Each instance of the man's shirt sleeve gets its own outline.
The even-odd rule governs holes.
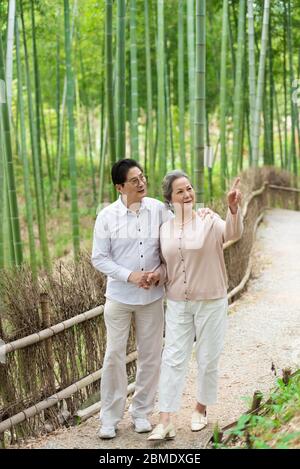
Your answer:
[[[128,269],[115,262],[112,258],[111,253],[111,238],[108,225],[105,220],[105,216],[100,212],[96,220],[94,231],[93,243],[92,256],[91,260],[93,265],[97,270],[114,279],[120,281],[127,282],[128,278],[132,271]]]

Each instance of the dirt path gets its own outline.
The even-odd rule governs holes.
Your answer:
[[[181,412],[173,419],[177,429],[177,436],[175,440],[157,445],[146,441],[147,434],[136,434],[133,430],[127,411],[119,427],[118,437],[113,440],[101,440],[95,436],[98,425],[97,417],[92,418],[77,427],[59,430],[51,435],[27,443],[26,447],[33,448],[95,448],[99,449],[126,448],[201,448],[207,440],[216,421],[223,426],[233,421],[249,407],[243,396],[252,396],[254,391],[258,389],[266,394],[274,384],[276,379],[271,368],[273,362],[279,375],[283,367],[291,366],[293,370],[300,367],[300,212],[275,209],[266,213],[264,221],[259,228],[255,245],[253,277],[248,284],[247,292],[230,309],[226,341],[220,364],[219,403],[207,409],[210,422],[209,427],[201,432],[192,433],[188,427],[194,399],[196,365],[193,357],[183,398]],[[157,409],[151,420],[154,425],[158,422],[158,416]]]

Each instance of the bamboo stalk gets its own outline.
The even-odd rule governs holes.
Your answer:
[[[22,84],[22,68],[20,52],[20,42],[18,21],[16,21],[15,29],[16,35],[16,49],[17,65],[18,87],[18,100],[20,116],[20,125],[21,139],[20,144],[21,156],[23,167],[24,190],[26,205],[26,214],[29,243],[30,255],[30,264],[34,279],[37,275],[37,262],[35,244],[34,233],[33,210],[33,206],[30,187],[30,171],[27,151],[26,138],[25,117]]]
[[[4,101],[0,107],[1,116],[4,136],[4,146],[5,150],[4,155],[4,165],[7,176],[7,188],[10,212],[14,251],[16,265],[21,265],[23,258],[20,224],[19,219],[19,214],[14,170],[11,134],[9,114],[6,89],[4,85]],[[1,34],[0,37],[0,81],[5,82],[5,70],[4,55],[2,45]]]
[[[222,31],[222,37],[221,60],[221,66],[220,89],[220,133],[221,155],[221,169],[220,173],[221,179],[221,186],[223,191],[227,190],[226,189],[226,181],[228,173],[227,166],[226,139],[226,109],[227,111],[226,102],[226,74],[227,66],[226,59],[228,36],[228,0],[223,0],[223,8]]]
[[[86,89],[85,82],[85,70],[83,62],[82,54],[81,49],[79,53],[80,61],[80,66],[82,78],[81,77],[82,83],[82,88],[83,100],[85,104],[86,124],[88,140],[88,149],[91,177],[93,193],[93,200],[96,209],[97,194],[96,187],[95,168],[94,170],[93,154],[92,141],[91,135],[90,120],[89,108],[90,110],[90,102],[89,95]],[[80,110],[80,96],[78,91],[78,107]],[[78,113],[78,118],[80,118],[79,115]]]
[[[269,33],[269,116],[270,138],[270,161],[271,165],[275,165],[274,146],[274,103],[275,89],[274,76],[273,57],[273,53],[272,30],[272,17],[270,12]]]
[[[139,110],[138,105],[138,78],[137,55],[137,42],[136,19],[136,0],[130,0],[130,56],[131,78],[131,156],[134,160],[139,161],[139,142],[138,119]]]
[[[48,142],[47,132],[45,119],[44,108],[42,97],[41,98],[41,117],[42,129],[44,144],[45,151],[46,155],[46,159],[48,176],[50,193],[51,195],[53,191],[53,180],[52,171],[51,160]]]
[[[282,170],[284,167],[284,161],[282,136],[281,126],[280,122],[281,118],[281,116],[279,112],[279,108],[278,104],[277,93],[275,83],[274,86],[274,100],[276,116],[278,131],[279,142],[280,152],[280,165]]]
[[[56,160],[58,163],[59,159],[60,136],[60,99],[61,91],[60,68],[60,47],[59,34],[57,30],[56,35],[56,90],[55,99],[56,121]],[[59,15],[59,12],[56,12],[57,16]]]
[[[190,158],[191,162],[190,169],[191,174],[194,174],[194,155],[195,139],[194,124],[195,102],[194,98],[195,96],[195,15],[194,0],[187,0],[187,32],[188,54],[188,65],[189,87],[189,107],[190,129]]]
[[[253,140],[254,138],[253,147],[253,164],[257,167],[259,160],[259,148],[260,126],[260,118],[262,103],[264,84],[265,71],[266,55],[268,39],[268,28],[269,20],[270,4],[270,0],[265,0],[264,5],[263,23],[260,55],[258,77],[257,83],[256,98],[254,119]]]
[[[165,68],[165,81],[166,103],[167,121],[166,123],[169,130],[170,149],[171,155],[172,169],[175,169],[175,153],[174,144],[173,129],[172,106],[171,81],[172,65],[170,62],[170,73],[168,73],[168,62],[166,59]]]
[[[98,167],[99,169],[98,174],[100,171],[101,161],[101,157],[103,150],[103,146],[105,123],[105,100],[106,102],[105,93],[105,80],[103,76],[102,78],[101,86],[100,99],[100,133],[99,138],[100,142],[99,155],[99,165]],[[104,56],[105,52],[103,52],[103,55],[102,60],[104,60]]]
[[[64,128],[65,112],[67,96],[67,78],[65,74],[63,93],[62,100],[62,108],[60,113],[60,105],[59,101],[60,97],[60,88],[59,71],[59,67],[57,67],[56,72],[57,76],[56,99],[57,127],[57,144],[56,167],[56,175],[55,179],[56,189],[56,194],[57,208],[59,208],[60,200],[61,178],[61,162],[63,146],[64,132]],[[71,44],[74,35],[75,27],[75,17],[77,13],[78,4],[78,0],[74,0],[73,7],[72,19],[71,34]],[[59,59],[59,43],[57,46],[56,55],[57,59]],[[57,16],[61,15],[59,9],[57,12]]]
[[[5,209],[5,199],[4,194],[5,194],[4,190],[5,186],[4,163],[4,148],[2,134],[2,121],[0,118],[0,176],[0,271],[4,266],[5,257],[4,254],[4,229],[5,225],[4,221]],[[0,96],[0,107],[2,102],[1,100],[2,96]],[[1,89],[0,92],[1,94]]]
[[[11,121],[11,119],[12,90],[13,70],[13,57],[14,35],[15,18],[16,6],[16,0],[9,0],[8,24],[7,29],[7,37],[6,60],[6,86],[7,92],[8,110]]]
[[[113,4],[112,0],[106,0],[105,19],[105,48],[106,70],[106,95],[107,103],[108,129],[109,142],[110,158],[110,162],[111,166],[115,163],[116,159],[116,144],[115,127],[114,104],[113,67]]]
[[[166,172],[166,129],[165,90],[165,38],[164,15],[164,0],[157,0],[157,99],[158,103],[157,116],[157,141],[159,165],[159,179],[162,180]]]
[[[255,103],[256,74],[255,69],[255,42],[254,27],[253,4],[253,0],[248,0],[247,4],[248,24],[248,52],[249,60],[248,58],[249,73],[248,77],[249,85],[249,99],[250,121],[250,143],[251,141],[250,150],[250,164],[252,164],[253,134],[254,123]]]
[[[4,264],[8,266],[8,267],[12,267],[16,265],[16,260],[14,247],[13,234],[11,215],[11,211],[9,202],[8,187],[8,183],[7,168],[5,162],[5,153],[3,155],[4,167],[4,182],[3,186],[4,194],[4,246],[5,261]],[[5,149],[4,147],[4,153]]]
[[[184,15],[183,0],[179,0],[178,3],[178,95],[179,129],[179,143],[180,155],[181,169],[186,172],[186,162],[185,139],[185,104],[184,81]]]
[[[23,43],[25,63],[26,78],[27,94],[31,144],[32,157],[34,172],[34,179],[36,202],[38,227],[39,231],[39,236],[41,247],[44,268],[49,271],[51,270],[51,266],[47,238],[45,213],[44,212],[41,180],[41,176],[39,159],[37,147],[36,130],[34,115],[34,109],[32,97],[32,92],[29,61],[27,43],[23,5],[23,0],[20,0],[20,12],[22,27]]]
[[[34,116],[36,135],[37,150],[39,162],[39,166],[41,186],[42,197],[43,205],[43,210],[45,214],[45,193],[44,189],[43,166],[42,160],[41,139],[41,96],[40,81],[38,61],[38,57],[36,39],[35,35],[36,31],[35,18],[34,4],[33,0],[30,0],[31,18],[32,42],[33,61],[34,83],[35,110]]]
[[[234,176],[237,174],[240,157],[241,143],[241,133],[242,113],[243,91],[243,67],[244,57],[245,23],[245,0],[240,0],[239,5],[238,35],[238,43],[236,67],[235,81],[234,98],[233,125],[233,139],[232,162],[232,175]]]
[[[289,169],[293,168],[294,175],[297,175],[298,171],[298,167],[296,151],[296,137],[295,133],[297,125],[296,112],[298,113],[296,106],[293,100],[293,86],[294,78],[293,55],[293,48],[292,27],[292,23],[291,4],[290,0],[288,0],[287,3],[288,7],[287,16],[287,32],[288,30],[287,38],[288,48],[289,64],[290,86],[290,92],[291,126],[291,134],[290,153],[288,159],[289,164],[288,165]]]
[[[204,162],[205,140],[206,103],[205,83],[206,69],[206,0],[196,0],[196,60],[195,73],[196,77],[195,82],[195,154],[194,177],[194,181],[196,189],[196,199],[198,203],[204,203]]]
[[[76,161],[75,138],[75,126],[73,109],[74,103],[74,79],[72,65],[72,59],[70,21],[69,0],[64,0],[65,39],[66,65],[67,87],[67,103],[68,117],[69,139],[69,164],[71,188],[71,209],[72,231],[74,258],[78,259],[80,247],[79,222],[78,204],[77,185],[77,172]]]
[[[126,157],[126,78],[125,80],[126,72],[126,57],[125,48],[126,36],[125,32],[126,12],[126,4],[125,0],[117,0],[117,39],[116,44],[117,50],[116,73],[116,105],[117,127],[117,155],[118,159],[122,159]]]
[[[103,202],[104,194],[104,187],[105,167],[105,161],[107,150],[108,130],[108,126],[106,121],[104,132],[103,135],[103,142],[101,146],[100,164],[99,169],[99,183],[98,200],[98,204],[100,204]],[[105,112],[104,109],[103,112]]]
[[[151,49],[150,30],[150,26],[149,9],[148,0],[144,0],[144,5],[145,27],[145,47],[146,69],[147,98],[147,139],[149,159],[148,158],[149,164],[148,166],[151,184],[150,189],[151,195],[155,195],[155,166],[154,149],[153,126],[153,122],[152,85],[151,60]]]
[[[287,169],[288,167],[288,132],[287,127],[288,111],[287,88],[287,62],[286,58],[287,52],[287,11],[286,2],[283,2],[284,11],[283,14],[283,72],[284,104],[284,168]]]

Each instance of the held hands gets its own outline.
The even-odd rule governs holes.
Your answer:
[[[240,182],[240,178],[238,176],[234,182],[230,190],[227,195],[227,202],[232,214],[236,214],[238,209],[238,206],[241,201],[242,197],[242,194],[238,188]]]
[[[158,271],[151,272],[149,271],[147,272],[132,272],[128,278],[128,282],[134,283],[136,285],[141,288],[148,289],[154,285],[157,286],[157,283],[158,285],[160,279],[160,275]]]
[[[157,271],[153,271],[155,272],[150,272],[147,278],[147,283],[151,286],[158,286],[160,279],[160,273]]]

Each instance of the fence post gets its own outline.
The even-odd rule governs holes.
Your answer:
[[[46,374],[46,389],[48,394],[50,395],[55,392],[56,386],[55,388],[54,361],[54,355],[52,345],[52,339],[51,337],[45,340],[45,348],[47,360],[45,364]],[[49,294],[45,292],[40,294],[40,300],[42,316],[42,322],[43,328],[47,328],[51,326],[51,315],[49,303]]]
[[[299,192],[295,192],[295,211],[299,211]]]

